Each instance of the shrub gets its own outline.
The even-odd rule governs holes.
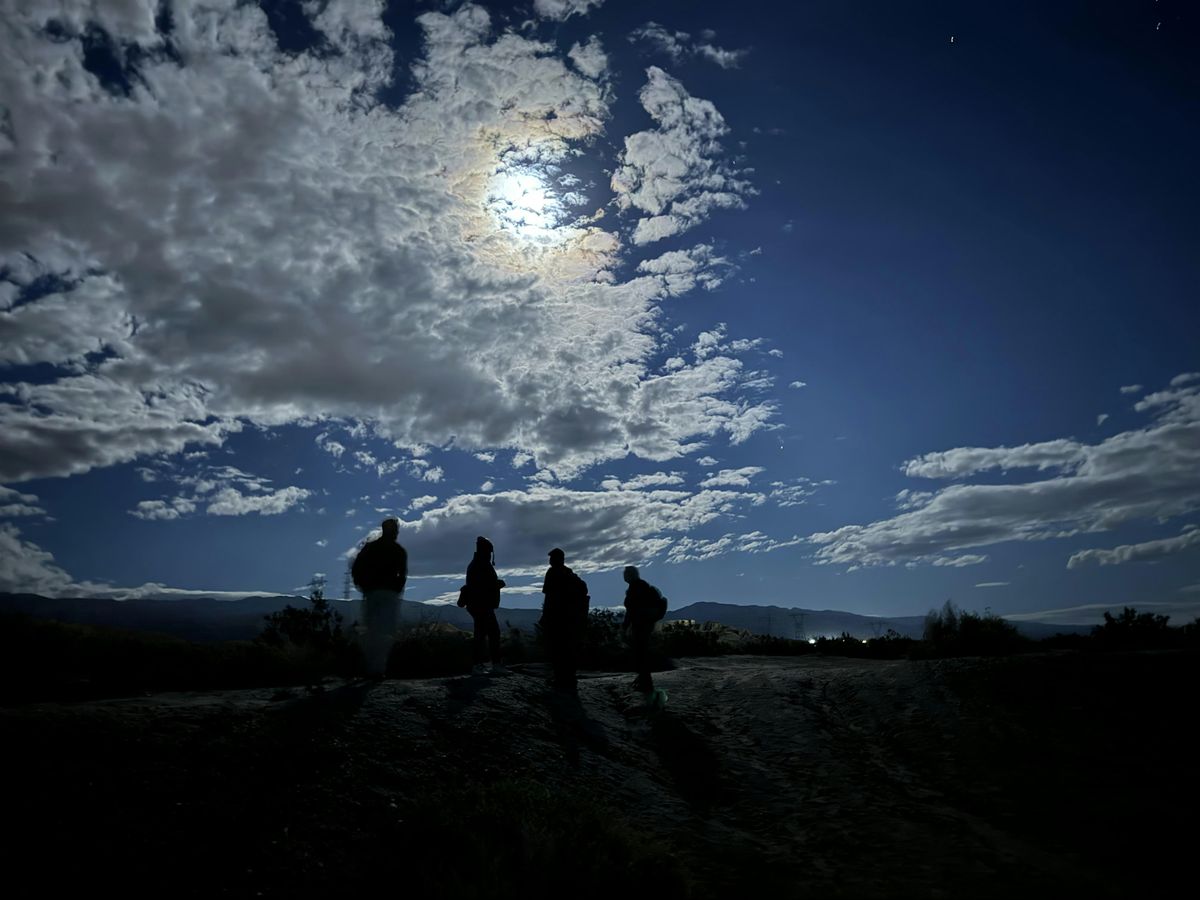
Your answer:
[[[949,599],[940,612],[932,609],[926,617],[924,632],[924,646],[920,650],[934,656],[995,656],[1015,653],[1030,647],[1030,642],[1019,633],[1014,625],[987,610],[983,615],[959,610]]]
[[[1092,637],[1100,649],[1156,649],[1182,645],[1186,632],[1168,628],[1169,616],[1150,613],[1137,613],[1135,608],[1125,606],[1119,616],[1114,617],[1107,610],[1104,614],[1104,625],[1093,628]]]

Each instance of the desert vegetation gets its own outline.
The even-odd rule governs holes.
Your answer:
[[[160,634],[35,619],[24,615],[0,615],[0,662],[5,674],[0,696],[5,702],[46,699],[82,699],[163,691],[319,684],[325,678],[355,678],[363,673],[363,659],[356,636],[357,622],[346,622],[315,584],[305,606],[289,606],[265,617],[260,634],[252,641],[195,642]],[[1174,628],[1167,617],[1126,607],[1086,634],[1059,635],[1038,641],[1022,636],[1010,622],[994,614],[965,611],[948,601],[927,615],[922,639],[909,638],[892,631],[866,640],[847,634],[803,640],[761,635],[714,623],[666,620],[657,628],[653,650],[653,670],[670,670],[678,658],[733,655],[846,657],[868,659],[931,659],[975,656],[996,657],[1043,651],[1109,652],[1200,647],[1200,620]],[[401,678],[441,677],[465,674],[471,667],[471,634],[450,624],[425,622],[401,628],[389,660],[388,675]],[[630,666],[629,649],[621,635],[621,614],[607,609],[592,610],[579,643],[580,669],[597,672],[627,671]],[[509,664],[544,664],[547,651],[539,628],[530,633],[512,627],[502,629],[503,655]]]

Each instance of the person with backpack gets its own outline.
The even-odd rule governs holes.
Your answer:
[[[542,591],[544,595],[542,615],[539,623],[545,640],[553,674],[553,686],[558,690],[573,694],[577,692],[578,648],[586,627],[589,599],[586,583],[565,564],[565,552],[556,547],[549,552],[550,566],[546,573]]]
[[[484,659],[490,658],[492,674],[501,674],[507,671],[501,663],[500,631],[495,611],[500,606],[500,592],[506,583],[498,578],[494,565],[494,547],[486,537],[478,536],[476,542],[475,553],[466,571],[466,583],[460,591],[458,606],[466,608],[472,617],[474,628],[472,675],[488,674]]]
[[[631,646],[636,677],[631,687],[648,694],[654,690],[650,667],[650,656],[649,651],[650,637],[656,623],[666,615],[667,600],[658,589],[641,578],[638,569],[631,565],[624,569],[623,577],[628,585],[624,603],[626,612],[622,624],[622,633]]]
[[[396,632],[400,600],[407,578],[407,552],[398,542],[399,520],[390,517],[381,523],[381,537],[362,546],[352,565],[351,574],[354,584],[363,593],[362,616],[365,634],[364,652],[368,677],[379,680],[385,676],[387,662]]]

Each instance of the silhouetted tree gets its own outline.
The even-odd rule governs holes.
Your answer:
[[[1177,643],[1176,636],[1168,626],[1169,616],[1150,613],[1139,613],[1133,607],[1124,607],[1120,615],[1114,617],[1107,610],[1104,614],[1104,624],[1093,629],[1092,636],[1103,649],[1143,649],[1168,647]]]

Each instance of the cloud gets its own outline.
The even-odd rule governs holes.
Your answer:
[[[534,10],[540,17],[562,22],[574,15],[586,15],[592,7],[599,8],[605,0],[534,0]]]
[[[1070,607],[1007,615],[1003,618],[1014,622],[1031,621],[1062,625],[1097,625],[1102,623],[1104,612],[1119,613],[1121,604],[1103,603],[1093,603]],[[1148,612],[1168,615],[1176,626],[1200,616],[1200,600],[1178,601],[1150,601],[1139,599],[1136,607],[1139,612]]]
[[[735,469],[724,469],[700,482],[700,487],[704,488],[721,487],[749,487],[752,478],[765,470],[761,467],[751,466]]]
[[[433,495],[425,495],[411,499],[409,506],[409,510],[419,510],[437,503],[439,498]]]
[[[1138,393],[1143,390],[1143,386],[1140,384],[1133,384],[1131,385],[1126,385],[1119,388],[1120,393],[1128,395]]]
[[[1136,562],[1157,561],[1183,551],[1200,547],[1200,528],[1191,524],[1178,536],[1134,544],[1121,545],[1111,549],[1088,549],[1074,553],[1068,560],[1068,568],[1074,568],[1095,562],[1102,566]]]
[[[1170,384],[1171,387],[1178,387],[1200,380],[1200,372],[1190,372],[1178,375],[1171,379]]]
[[[927,454],[904,463],[904,473],[910,477],[935,478],[962,478],[992,469],[1008,470],[1032,467],[1041,470],[1076,467],[1085,460],[1086,446],[1071,440],[1055,440],[1011,448],[960,448]]]
[[[287,424],[368,423],[366,433],[409,447],[510,451],[561,478],[630,455],[656,461],[677,458],[718,433],[738,442],[769,423],[773,409],[746,399],[742,364],[727,352],[661,375],[650,370],[666,340],[660,303],[691,286],[713,287],[726,270],[715,254],[691,258],[691,272],[631,272],[623,236],[583,209],[581,190],[563,188],[580,154],[601,167],[614,96],[598,81],[601,48],[590,40],[567,59],[552,43],[494,30],[488,13],[474,4],[418,16],[424,42],[410,69],[412,90],[397,107],[378,99],[395,68],[380,3],[304,5],[325,42],[312,51],[282,49],[258,5],[219,1],[176,8],[170,37],[158,32],[151,4],[96,4],[68,15],[59,4],[22,4],[0,33],[0,88],[8,115],[0,187],[6,206],[0,233],[0,326],[5,361],[44,364],[49,380],[0,384],[0,482],[74,474],[143,457],[218,446],[247,424],[269,429]],[[626,142],[617,163],[620,206],[638,212],[635,240],[680,233],[722,208],[741,208],[752,191],[743,173],[721,158],[722,116],[654,68],[639,96],[657,124]],[[125,60],[99,78],[84,48],[84,31],[93,17]],[[596,4],[545,3],[542,14],[557,21]],[[347,443],[328,437],[322,445],[344,463]],[[419,477],[436,482],[441,469],[431,464]]]
[[[263,515],[278,515],[294,507],[311,495],[311,490],[290,486],[265,494],[242,495],[236,488],[225,488],[216,493],[210,500],[206,509],[207,515],[237,516],[255,513]]]
[[[149,500],[137,502],[136,508],[128,512],[135,517],[144,520],[174,520],[195,511],[196,505],[193,501],[182,497],[177,497],[169,501],[159,500]]]
[[[594,36],[590,36],[586,44],[575,43],[567,54],[579,71],[586,76],[594,80],[603,78],[608,72],[608,58],[604,51],[600,40]]]
[[[689,33],[681,31],[669,31],[657,23],[650,21],[630,32],[629,41],[647,45],[657,52],[666,55],[676,64],[690,57],[696,57],[712,62],[725,69],[736,68],[749,51],[744,49],[729,50],[713,45],[711,41],[715,34],[707,31],[702,35],[702,42],[693,41]]]
[[[1010,583],[1006,581],[999,581],[995,582],[983,582],[973,585],[977,588],[990,588],[1008,586]]]
[[[1103,425],[1103,424],[1110,416],[1106,413],[1102,413],[1097,416],[1096,422],[1097,426]]]
[[[46,516],[46,511],[38,505],[39,500],[36,495],[25,493],[0,485],[0,518],[10,518],[28,516]]]
[[[601,483],[601,488],[605,490],[640,490],[650,487],[670,486],[683,484],[684,480],[679,474],[658,472],[651,474],[642,474],[623,482],[618,479],[611,477],[604,479]]]
[[[328,546],[328,539],[323,538],[316,541],[315,544],[317,546],[323,548]]]
[[[689,533],[726,519],[762,500],[759,493],[717,489],[684,490],[680,489],[584,491],[539,484],[525,490],[457,495],[400,523],[400,542],[407,548],[414,575],[452,576],[462,572],[478,534],[488,533],[508,571],[536,574],[544,570],[547,550],[558,545],[566,551],[568,564],[583,572],[617,568],[654,560],[675,561],[710,544]],[[758,552],[776,547],[765,535],[722,545],[724,553],[751,546]]]
[[[714,466],[718,464],[719,460],[710,456],[703,456],[696,460],[697,464],[701,466],[708,467]]]
[[[808,383],[801,381],[794,381],[789,384],[790,388],[796,389],[800,389],[806,387]]]
[[[70,576],[54,563],[53,555],[34,544],[22,540],[20,530],[8,523],[0,523],[0,591],[21,592],[56,595],[58,591],[71,583]]]
[[[1149,427],[1119,433],[1093,445],[1067,439],[1013,448],[964,448],[928,454],[904,464],[907,475],[931,478],[963,477],[995,469],[1059,470],[1052,478],[1004,484],[954,484],[921,498],[918,506],[891,518],[809,535],[809,540],[820,547],[815,555],[818,562],[861,566],[932,562],[962,550],[1013,541],[1044,540],[1105,531],[1135,521],[1165,521],[1200,511],[1200,387],[1191,385],[1153,394],[1136,404],[1138,409],[1156,415]],[[1104,551],[1087,551],[1076,562],[1107,559]]]
[[[740,170],[721,159],[719,140],[729,131],[722,116],[711,102],[691,96],[679,81],[653,65],[646,70],[647,82],[638,95],[642,104],[656,124],[656,129],[627,136],[610,184],[620,210],[638,209],[647,215],[638,220],[632,236],[634,244],[643,245],[690,229],[720,209],[744,209],[747,197],[756,192]]]

